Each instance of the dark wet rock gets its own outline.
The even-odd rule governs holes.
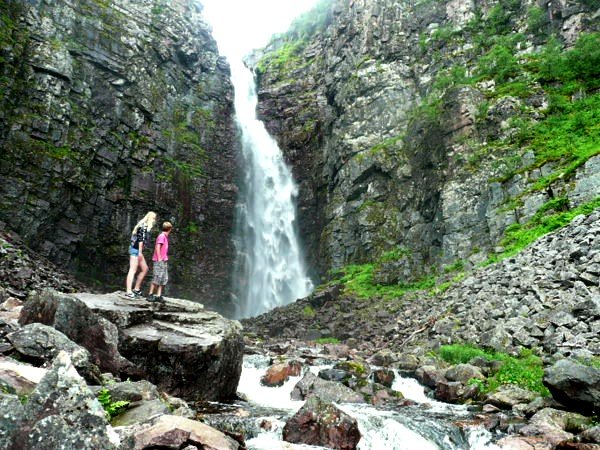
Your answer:
[[[477,385],[466,385],[460,382],[454,381],[441,381],[436,384],[436,387],[434,393],[434,397],[438,400],[450,403],[464,403],[476,397],[479,393],[479,389]]]
[[[6,448],[29,450],[44,448],[75,448],[83,450],[112,450],[118,448],[119,438],[110,427],[106,419],[104,410],[73,366],[67,353],[61,351],[55,359],[51,368],[28,398],[23,410],[23,415],[18,427],[10,437],[11,444]]]
[[[268,386],[280,386],[292,376],[300,376],[302,369],[302,364],[298,361],[289,361],[277,364],[276,364],[269,367],[261,379],[261,384]]]
[[[356,448],[361,436],[356,420],[334,406],[331,402],[325,401],[317,397],[311,397],[295,415],[287,421],[283,429],[283,440],[288,442],[322,446],[335,449],[351,450]]]
[[[373,378],[375,382],[387,387],[391,388],[393,383],[395,379],[395,375],[393,370],[385,369],[377,369],[373,371]]]
[[[335,369],[332,368],[328,369],[321,369],[318,374],[318,377],[328,381],[343,382],[350,376],[346,371],[339,369]]]
[[[418,381],[422,384],[426,386],[431,388],[435,388],[438,383],[446,380],[441,370],[434,366],[426,365],[418,368],[415,372],[415,376]]]
[[[529,417],[536,413],[542,409],[546,408],[559,409],[565,409],[564,406],[551,397],[536,397],[535,399],[526,405],[521,409],[522,413]]]
[[[297,383],[291,393],[292,400],[303,400],[315,396],[317,396],[325,401],[340,403],[365,403],[364,397],[348,387],[338,382],[324,380],[316,376],[311,372],[306,372],[302,379]]]
[[[555,399],[570,409],[586,414],[600,410],[600,369],[584,365],[570,359],[564,359],[557,362],[552,366],[545,370],[544,383],[548,388]]]
[[[91,363],[90,353],[86,349],[75,343],[62,333],[56,329],[40,323],[33,323],[24,326],[19,330],[8,335],[7,338],[22,357],[27,360],[38,363],[38,365],[51,362],[61,350],[68,353],[74,366],[83,377],[90,383],[100,383],[101,374],[98,367]]]

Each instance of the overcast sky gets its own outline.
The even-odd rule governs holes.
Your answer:
[[[308,11],[318,0],[200,0],[204,7],[204,15],[213,29],[213,33],[218,44],[220,52],[230,58],[240,58],[253,49],[263,47],[268,41],[271,35],[287,30],[292,20],[303,12]]]

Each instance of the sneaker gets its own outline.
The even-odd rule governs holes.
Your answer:
[[[136,295],[132,292],[127,292],[125,295],[125,297],[132,298],[130,299],[135,299],[136,297]]]
[[[142,291],[140,290],[133,289],[135,290],[132,291],[135,296],[137,297],[141,297],[142,295]]]
[[[164,303],[165,301],[162,295],[157,297],[155,295],[155,301],[159,302],[160,303]]]
[[[157,298],[154,294],[149,294],[146,298],[148,302],[155,302]]]

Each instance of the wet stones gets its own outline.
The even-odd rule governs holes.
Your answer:
[[[287,422],[283,429],[283,439],[288,442],[322,446],[335,449],[348,450],[355,449],[361,437],[356,420],[351,417],[336,407],[330,402],[324,400],[314,395],[308,399],[300,410],[291,418]]]

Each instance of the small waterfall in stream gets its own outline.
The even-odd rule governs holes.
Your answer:
[[[266,130],[263,123],[256,118],[257,95],[253,75],[241,61],[231,60],[232,81],[235,89],[235,105],[237,120],[242,136],[243,178],[237,213],[236,244],[238,255],[235,272],[236,292],[236,317],[241,318],[254,316],[308,295],[313,287],[305,269],[295,227],[295,201],[297,190],[289,170],[276,143]]]
[[[468,426],[461,430],[454,422],[462,420],[468,422],[471,414],[464,405],[451,405],[436,401],[426,396],[423,388],[415,380],[401,377],[397,374],[392,388],[403,393],[406,398],[416,401],[417,405],[404,407],[394,410],[383,410],[364,404],[340,404],[339,407],[357,420],[362,437],[358,445],[358,450],[498,450],[498,446],[491,442],[493,436],[481,426]],[[238,391],[246,397],[249,403],[257,408],[255,418],[256,423],[270,423],[267,431],[257,424],[255,436],[245,442],[250,450],[276,450],[325,449],[323,447],[293,444],[282,441],[282,429],[286,420],[300,408],[304,402],[290,400],[290,393],[301,377],[292,377],[280,387],[266,387],[261,384],[260,379],[270,364],[269,358],[258,355],[245,356],[243,369]],[[322,369],[332,367],[329,365],[309,367],[311,371],[316,374]]]

